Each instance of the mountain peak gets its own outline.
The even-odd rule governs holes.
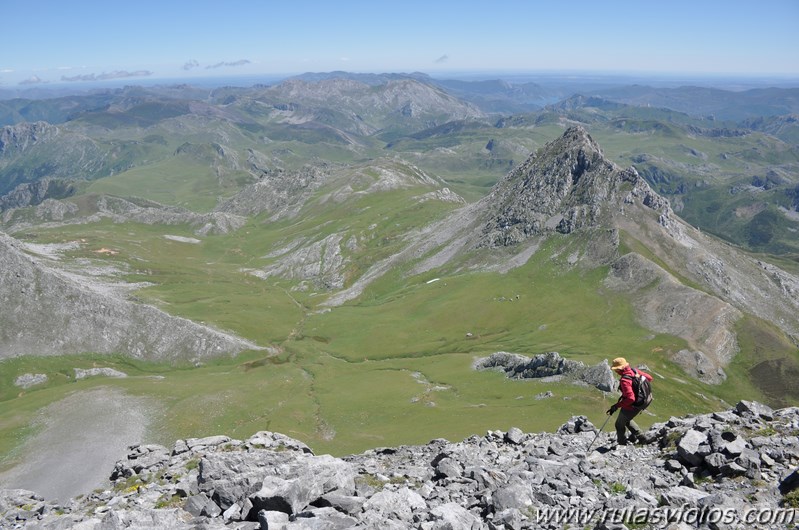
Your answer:
[[[655,193],[633,168],[623,169],[605,158],[599,146],[582,126],[574,126],[567,129],[561,137],[547,144],[506,176],[483,201],[488,218],[484,225],[482,246],[506,246],[518,243],[529,237],[552,231],[568,233],[582,227],[609,224],[611,212],[620,210],[636,196],[647,206],[665,213],[670,211],[667,201]]]
[[[585,129],[585,128],[580,125],[574,125],[567,128],[561,137],[547,145],[555,147],[559,147],[565,144],[567,146],[571,145],[584,147],[587,146],[601,153],[601,150],[599,146]]]

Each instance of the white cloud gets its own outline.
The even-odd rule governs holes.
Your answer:
[[[252,62],[246,59],[230,62],[220,62],[212,65],[208,65],[204,68],[209,69],[214,69],[222,67],[233,67],[246,65]]]
[[[31,85],[45,83],[47,82],[43,80],[42,79],[35,75],[32,76],[24,80],[19,82],[20,85]]]
[[[147,70],[130,71],[118,70],[119,71],[105,72],[98,74],[93,74],[95,73],[72,76],[62,76],[60,80],[69,82],[80,81],[92,81],[116,79],[132,77],[146,77],[152,75],[152,72]]]

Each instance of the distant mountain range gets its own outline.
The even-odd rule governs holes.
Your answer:
[[[25,205],[24,198],[37,196],[24,188],[41,179],[93,180],[140,168],[173,164],[172,157],[187,155],[182,143],[222,150],[225,163],[195,156],[190,160],[239,180],[256,178],[274,169],[297,169],[313,160],[351,161],[372,158],[386,150],[411,159],[443,178],[471,200],[483,196],[494,182],[542,143],[541,131],[580,123],[601,138],[615,162],[634,165],[656,190],[670,198],[676,210],[692,223],[750,249],[784,254],[799,252],[794,234],[799,161],[798,89],[757,89],[739,92],[691,87],[655,88],[640,86],[597,89],[592,95],[564,94],[563,88],[525,83],[437,80],[423,74],[356,74],[336,72],[299,76],[275,85],[207,90],[184,85],[147,88],[131,87],[99,93],[50,99],[0,101],[0,123],[8,124],[0,131],[0,195],[13,194],[0,201],[6,208]]]

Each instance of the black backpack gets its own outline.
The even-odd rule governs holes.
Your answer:
[[[643,375],[639,373],[636,369],[632,368],[635,376],[625,375],[621,378],[629,378],[632,382],[632,386],[635,397],[635,402],[633,403],[633,407],[638,410],[644,410],[649,406],[653,399],[650,381]]]

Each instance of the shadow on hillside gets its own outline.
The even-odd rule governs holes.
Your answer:
[[[781,408],[799,405],[799,386],[797,382],[799,378],[799,361],[788,357],[779,359],[763,361],[751,368],[749,373],[752,381],[763,393],[768,399],[768,405],[774,408]]]

